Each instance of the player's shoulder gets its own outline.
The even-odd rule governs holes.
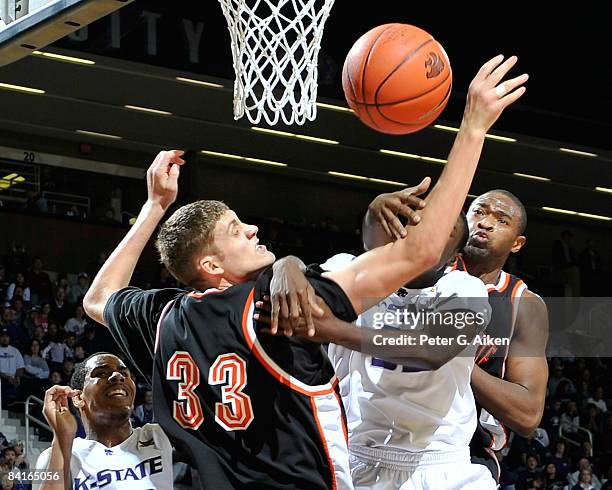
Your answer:
[[[323,271],[329,272],[333,272],[341,269],[345,267],[357,257],[349,253],[340,253],[331,257],[319,266]]]
[[[454,294],[461,296],[472,297],[487,297],[488,295],[486,285],[477,277],[473,276],[462,270],[452,270],[440,278],[436,284],[436,287],[441,296],[451,296]]]
[[[230,309],[237,304],[243,304],[246,299],[254,287],[256,281],[248,281],[248,282],[234,285],[230,287],[222,289],[216,288],[210,288],[203,291],[192,291],[187,293],[182,299],[182,304],[183,308],[206,309],[210,307],[217,309],[223,305]]]

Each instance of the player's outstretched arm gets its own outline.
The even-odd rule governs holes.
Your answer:
[[[421,222],[405,238],[371,251],[359,257],[344,269],[326,274],[343,288],[358,314],[366,310],[378,301],[439,262],[441,254],[463,205],[473,178],[481,152],[486,133],[506,107],[518,99],[525,91],[526,74],[504,81],[504,77],[518,60],[514,56],[504,61],[500,54],[483,65],[470,85],[462,122],[444,169],[438,181],[426,199],[427,203],[421,214]]]
[[[515,334],[511,341],[509,355],[507,359],[504,379],[497,378],[476,366],[472,376],[472,386],[476,401],[497,419],[522,436],[527,437],[538,427],[544,410],[548,371],[545,351],[548,335],[548,315],[545,303],[536,294],[526,291],[522,297],[517,318]]]
[[[300,319],[297,326],[291,325],[283,318],[279,323],[280,329],[276,335],[294,335],[324,344],[332,343],[351,350],[364,353],[391,363],[397,364],[420,370],[436,370],[461,353],[487,325],[490,317],[490,310],[485,302],[479,302],[483,307],[481,312],[469,308],[464,310],[446,310],[453,318],[462,319],[461,325],[442,322],[433,315],[428,324],[418,323],[414,330],[387,329],[375,328],[370,325],[355,326],[336,317],[328,306],[320,297],[315,297],[322,313],[313,315],[314,330],[308,328],[305,321]],[[255,306],[260,310],[255,315],[255,319],[263,324],[270,325],[270,304],[265,301],[258,301]],[[272,333],[268,328],[262,332]]]
[[[105,324],[103,314],[106,303],[112,294],[128,285],[137,263],[144,248],[167,210],[176,199],[178,190],[178,179],[180,172],[180,168],[185,162],[181,157],[185,152],[178,150],[160,152],[147,171],[148,199],[141,210],[135,223],[107,260],[98,273],[84,298],[83,305],[86,312],[91,318],[101,324]]]

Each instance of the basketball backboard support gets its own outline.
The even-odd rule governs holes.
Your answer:
[[[73,32],[133,2],[133,0],[0,0],[2,23],[0,23],[0,67],[9,64],[31,54],[34,50],[39,50]]]

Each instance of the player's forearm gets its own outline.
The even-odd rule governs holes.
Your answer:
[[[368,327],[357,327],[352,324],[337,319],[334,327],[331,342],[349,349],[367,354],[392,363],[421,369],[434,370],[439,368],[463,352],[474,339],[477,333],[481,328],[475,324],[465,325],[462,330],[458,330],[452,325],[430,325],[429,327],[412,330],[386,329],[376,329]]]
[[[103,315],[104,308],[110,296],[115,292],[129,285],[130,280],[142,252],[164,214],[164,210],[157,204],[147,201],[143,207],[135,223],[101,268],[84,298],[84,308],[88,315],[97,322],[104,324]]]
[[[467,124],[462,124],[449,155],[448,160],[440,177],[426,199],[428,205],[420,212],[421,220],[418,226],[413,228],[404,240],[404,247],[407,253],[419,246],[428,247],[435,256],[439,258],[448,240],[450,234],[462,209],[473,179],[481,153],[485,137],[485,131],[474,129]]]
[[[72,488],[70,465],[72,446],[72,441],[67,441],[60,443],[56,434],[53,440],[48,464],[45,470],[52,472],[57,472],[62,477],[57,480],[50,479],[43,481],[39,488],[41,490],[68,490]]]
[[[477,402],[497,419],[523,437],[527,437],[538,427],[542,414],[536,398],[527,387],[490,375],[479,366],[475,366],[472,376],[472,389]]]

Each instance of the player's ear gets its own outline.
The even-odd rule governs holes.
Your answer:
[[[84,407],[85,403],[82,392],[78,393],[80,394],[75,395],[72,397],[72,401],[75,407],[79,409],[81,409]]]
[[[224,269],[219,258],[215,255],[206,255],[201,257],[198,263],[200,270],[207,275],[214,276],[220,276],[224,274]]]
[[[527,238],[526,237],[521,235],[516,238],[511,249],[512,254],[513,253],[517,253],[525,244],[527,240]]]

